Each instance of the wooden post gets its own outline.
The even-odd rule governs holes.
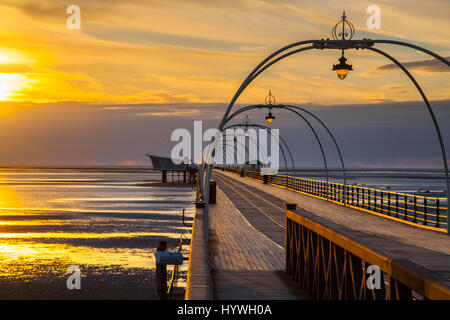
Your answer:
[[[209,203],[212,204],[216,204],[216,193],[217,195],[216,186],[216,181],[210,181],[210,186]]]
[[[156,264],[156,277],[157,281],[156,285],[157,289],[158,300],[167,300],[167,268],[165,264]],[[157,251],[164,251],[167,249],[167,245],[166,241],[159,241],[159,245],[157,249]]]
[[[187,173],[185,169],[183,172],[183,183],[186,183],[186,173]]]
[[[162,172],[162,182],[165,183],[167,182],[167,172],[168,171],[164,170]]]

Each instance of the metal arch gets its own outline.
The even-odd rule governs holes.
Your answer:
[[[381,40],[362,39],[361,41],[355,40],[310,40],[292,43],[291,45],[286,46],[275,52],[262,61],[248,76],[241,85],[240,87],[231,101],[225,114],[224,119],[229,113],[234,103],[246,87],[261,73],[275,63],[291,55],[314,48],[319,48],[316,45],[323,43],[339,43],[339,42],[352,44],[355,46],[366,42],[391,44],[409,47],[423,52],[439,60],[448,66],[450,66],[449,61],[435,53],[429,50],[419,46],[400,41],[379,39]],[[300,48],[289,52],[271,61],[267,65],[266,63],[274,57],[287,50],[300,45],[308,44],[313,42],[314,46]],[[351,46],[347,49],[353,48]],[[369,49],[369,46],[365,47]]]
[[[439,141],[443,163],[444,165],[446,183],[447,203],[447,230],[450,234],[450,219],[449,215],[450,211],[449,198],[450,192],[449,179],[447,159],[446,155],[445,146],[443,140],[438,123],[431,106],[425,94],[415,79],[407,69],[398,61],[393,57],[381,50],[374,48],[366,48],[384,56],[389,59],[397,65],[409,78],[413,83],[419,92],[423,100],[432,119],[435,130]]]
[[[324,163],[326,176],[327,190],[327,200],[328,198],[328,186],[329,180],[328,167],[324,150],[319,137],[318,136],[316,132],[312,126],[306,118],[296,111],[287,107],[286,107],[282,109],[286,109],[296,114],[305,121],[310,128],[318,143],[320,148]],[[254,109],[257,108],[267,108],[267,106],[263,105],[251,105],[253,106],[248,106],[240,109],[231,115],[226,119],[225,124],[231,120],[233,118],[239,114],[248,110]],[[276,105],[271,105],[272,108],[276,107]]]
[[[287,160],[285,154],[285,153],[282,147],[279,149],[281,149],[283,156],[286,168],[287,168]],[[249,136],[249,141],[251,141],[256,145],[259,150],[261,150],[261,149],[258,142],[257,141],[255,142],[252,138],[251,140]],[[262,150],[264,153],[266,158],[268,159],[268,157],[266,153]],[[238,141],[235,142],[238,143],[241,145],[243,144]],[[228,140],[225,140],[226,144],[224,145],[227,145]],[[245,150],[246,146],[244,145],[243,145]],[[222,129],[224,130],[228,129],[226,128]],[[247,149],[247,153],[249,152]],[[223,134],[223,131],[222,132]]]
[[[344,185],[346,181],[346,176],[345,165],[343,159],[342,154],[336,140],[333,135],[329,129],[322,120],[313,113],[301,107],[290,105],[280,104],[272,106],[272,108],[278,108],[283,109],[284,107],[288,107],[296,109],[303,111],[311,116],[319,122],[324,128],[332,139],[335,146],[337,150],[339,155],[344,176]],[[226,119],[226,123],[241,113],[245,112],[249,110],[256,109],[269,108],[264,105],[250,105],[237,110]]]
[[[235,125],[230,125],[222,129],[225,130],[229,128],[246,126],[253,127],[257,127],[265,129],[269,129],[269,134],[272,134],[271,128],[267,126],[258,124],[233,124]],[[282,142],[285,146],[289,154],[292,164],[293,170],[295,167],[295,166],[291,151],[284,139],[278,133],[278,136]]]
[[[327,199],[329,199],[329,178],[328,167],[325,154],[320,140],[316,132],[312,126],[309,122],[305,117],[295,110],[288,107],[284,108],[298,115],[300,117],[307,123],[314,135],[319,145],[322,155],[324,163],[326,175],[327,190],[326,195]]]
[[[441,56],[425,48],[412,44],[405,42],[393,40],[387,40],[382,39],[378,40],[370,40],[374,43],[381,43],[398,45],[407,47],[415,49],[423,52],[433,57],[442,62],[448,66],[450,66],[450,62],[448,60]]]
[[[280,147],[283,157],[286,169],[288,168],[286,156],[282,146],[280,144]],[[259,146],[259,145],[258,141],[255,142],[252,138],[251,140],[250,137],[248,137],[250,142],[251,141],[256,144],[257,147],[260,151],[261,149]],[[230,126],[223,129],[222,134],[223,132],[223,131],[231,127],[243,126],[241,125],[243,124],[237,124],[235,125],[230,125]],[[259,126],[263,127],[265,126],[255,124],[257,125],[248,124],[248,126]],[[268,158],[267,154],[263,151],[267,159],[269,159]],[[286,146],[290,154],[290,151],[286,143]],[[281,138],[281,136],[279,135],[277,136]],[[271,134],[272,134],[270,130],[269,132]],[[286,175],[286,180],[287,178],[287,173]],[[242,145],[239,141],[238,143],[239,143]],[[248,153],[250,152],[248,151],[247,151]],[[245,144],[244,147],[245,149]],[[291,158],[292,160],[292,155]]]
[[[316,132],[308,120],[295,110],[291,109],[287,106],[285,106],[281,109],[286,109],[296,114],[304,120],[310,128],[314,135],[318,143],[323,157],[326,175],[327,187],[327,200],[328,198],[328,185],[329,179],[327,163],[325,154],[322,145],[318,136]],[[242,108],[238,110],[232,114],[226,119],[225,124],[235,117],[239,114],[252,109],[263,108],[268,108],[268,106],[266,105],[250,105],[252,106],[247,106]],[[278,108],[279,105],[272,105],[269,107],[274,108]]]
[[[309,47],[305,47],[293,50],[287,53],[282,55],[268,63],[264,66],[259,69],[249,80],[245,87],[246,87],[260,74],[265,70],[277,62],[287,57],[297,53],[316,48],[313,46],[307,46]]]
[[[256,146],[258,149],[258,150],[263,152],[266,159],[267,161],[269,158],[267,154],[264,150],[265,149],[260,148],[259,143],[258,141],[254,139],[249,136],[249,141],[253,142]],[[286,159],[284,155],[284,151],[282,150],[285,162],[286,165],[287,163]],[[241,145],[243,144],[237,141],[235,142],[237,142]],[[249,155],[249,151],[247,148],[247,152]],[[245,144],[244,147],[245,149]]]
[[[258,141],[253,140],[255,139],[250,139],[250,137],[248,137],[250,141],[254,143],[258,149],[258,150],[263,152],[267,160],[268,158],[268,156],[266,152],[260,148]],[[243,144],[240,142],[236,140],[235,142],[239,144],[244,146],[245,152],[246,150],[248,154],[249,152],[249,151],[245,144]],[[226,140],[225,140],[226,144],[230,141]],[[222,130],[222,135],[224,135],[224,133]],[[244,155],[245,157],[245,154]]]
[[[241,85],[234,95],[228,106],[218,127],[221,130],[228,115],[237,99],[240,95],[254,78],[253,75],[274,57],[283,52],[294,47],[306,44],[313,44],[313,47],[319,49],[331,49],[329,48],[337,49],[341,46],[340,50],[346,45],[345,49],[356,48],[367,48],[375,43],[383,43],[392,44],[409,47],[421,51],[430,55],[442,62],[448,66],[450,65],[446,59],[427,49],[411,44],[405,42],[390,40],[373,40],[369,39],[355,40],[309,40],[295,42],[283,47],[267,57],[254,68]],[[211,169],[209,165],[210,159],[206,163],[207,170],[206,174],[205,181],[210,181]],[[289,54],[287,54],[282,58],[281,57],[276,59],[278,61],[290,55],[299,52],[304,51],[299,49],[293,51]],[[205,189],[207,196],[209,193],[209,184],[206,184]],[[203,181],[204,168],[201,168],[198,174],[202,174],[202,179]],[[208,213],[208,200],[205,205],[205,209]],[[328,44],[332,44],[336,47],[327,47]],[[449,213],[450,209],[449,207],[446,212]],[[448,171],[446,171],[445,175],[448,175]],[[204,159],[202,164],[205,164]],[[271,65],[276,62],[272,62]],[[268,68],[267,66],[264,70]],[[450,234],[450,226],[449,229]]]
[[[290,105],[281,104],[277,105],[274,105],[270,107],[275,108],[285,109],[285,107],[289,107],[303,111],[311,116],[319,122],[325,129],[331,138],[336,148],[339,155],[340,160],[344,178],[344,184],[346,187],[347,178],[345,166],[342,154],[339,146],[334,136],[329,129],[321,119],[311,112],[303,108],[296,106]],[[237,110],[229,116],[225,123],[226,123],[241,113],[254,109],[269,108],[265,105],[250,105]],[[347,197],[347,191],[345,186],[344,191],[344,204],[346,204],[348,200]]]
[[[235,102],[247,85],[247,81],[252,77],[254,73],[260,69],[264,64],[277,55],[289,49],[297,46],[316,42],[318,40],[303,40],[305,41],[301,41],[295,42],[284,47],[276,51],[267,57],[259,64],[252,71],[243,82],[239,88],[236,92],[229,104],[227,109],[219,125],[219,131],[225,125],[224,121],[227,117],[231,109]]]
[[[250,141],[254,143],[258,149],[258,150],[263,152],[265,157],[266,157],[267,160],[268,158],[268,156],[266,152],[260,148],[258,141],[253,140],[255,139],[250,139],[250,137],[248,137]],[[239,145],[243,145],[245,150],[246,150],[248,154],[249,152],[249,151],[245,144],[243,144],[240,142],[236,140],[235,142],[241,144]],[[225,140],[226,143],[228,143],[228,140]],[[224,133],[222,130],[222,135],[224,135]],[[245,159],[245,155],[244,153],[244,157]]]
[[[225,157],[225,161],[226,163],[228,159],[231,159],[231,155],[228,154],[228,148],[232,147],[234,147],[227,142],[230,142],[225,140],[223,145],[224,147],[222,151],[219,147],[218,150],[219,150],[218,153],[224,155]],[[240,150],[236,150],[237,153],[240,153]],[[245,144],[244,146],[244,152],[248,150],[245,150]],[[232,162],[234,162],[234,158],[233,157]],[[240,144],[242,144],[239,142],[235,142]],[[245,157],[245,154],[244,155]]]
[[[344,185],[344,204],[347,204],[348,199],[347,198],[347,178],[345,166],[342,154],[339,146],[334,136],[329,129],[321,119],[311,112],[301,107],[289,105],[282,105],[292,108],[300,110],[308,114],[318,121],[327,132],[331,138],[337,150],[340,159],[341,165],[343,171]]]

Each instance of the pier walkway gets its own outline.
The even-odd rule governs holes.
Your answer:
[[[311,196],[269,184],[233,173],[214,169],[212,178],[217,182],[217,202],[209,206],[209,223],[204,225],[204,209],[198,209],[191,246],[191,254],[186,299],[399,299],[450,299],[450,237],[446,233],[420,228]],[[375,265],[381,272],[380,288],[367,285],[370,271]],[[296,209],[291,205],[285,209],[285,204],[297,204]],[[206,232],[208,232],[208,241],[202,240]]]
[[[268,202],[251,203],[251,197],[246,197],[241,185],[237,187],[230,183],[227,177],[215,174],[214,178],[217,182],[217,204],[210,206],[209,243],[209,249],[212,279],[213,299],[252,299],[256,300],[271,299],[306,299],[306,294],[297,288],[284,272],[285,266],[284,241],[285,234],[284,225],[284,212],[282,208],[282,201],[274,198],[275,205]]]

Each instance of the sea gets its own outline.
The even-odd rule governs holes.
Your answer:
[[[0,299],[157,299],[154,254],[160,240],[167,242],[168,250],[174,250],[182,240],[182,255],[188,256],[190,235],[194,211],[195,187],[191,184],[178,183],[160,184],[161,173],[144,168],[99,168],[86,167],[78,168],[0,168]],[[187,265],[186,260],[177,275],[174,292],[182,296],[185,285]],[[169,268],[168,273],[169,278],[173,269]]]
[[[65,168],[59,167],[43,168],[0,168],[0,299],[157,299],[154,254],[159,241],[166,241],[169,250],[175,250],[182,238],[182,253],[187,258],[189,250],[189,241],[194,212],[195,185],[179,183],[161,184],[161,173],[146,168],[100,167]],[[441,172],[434,170],[361,170],[347,170],[347,183],[406,193],[439,196],[444,196],[445,183]],[[325,172],[317,169],[301,169],[286,173],[310,179],[324,180]],[[185,260],[176,278],[175,291],[182,298],[185,286],[187,264]],[[329,170],[330,181],[343,182],[340,170]],[[169,278],[172,271],[169,267],[168,274]]]
[[[351,185],[367,187],[396,192],[433,197],[446,197],[446,184],[443,170],[429,169],[346,169],[347,184]],[[279,174],[286,174],[303,178],[317,180],[326,181],[326,172],[321,169],[296,169],[294,170],[280,170]],[[343,172],[337,168],[328,170],[329,182],[344,183]]]

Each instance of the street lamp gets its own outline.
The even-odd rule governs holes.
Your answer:
[[[269,90],[269,93],[267,97],[266,95],[265,102],[267,106],[268,104],[269,112],[265,119],[270,125],[272,123],[275,118],[271,112],[271,106],[276,102],[275,97],[271,94],[271,90]]]
[[[352,65],[347,64],[346,61],[347,60],[344,56],[344,50],[342,50],[342,54],[341,58],[337,59],[340,61],[339,64],[333,65],[333,66],[332,70],[336,71],[338,77],[342,80],[347,76],[348,71],[353,70]]]
[[[250,120],[248,116],[249,115],[246,115],[244,120],[244,124],[245,128],[244,133],[245,137],[249,137],[248,128],[250,124]]]
[[[272,123],[275,118],[271,112],[270,108],[269,110],[269,111],[268,115],[265,118],[266,121],[270,124]]]
[[[332,31],[332,35],[335,40],[347,40],[352,39],[355,31],[355,29],[352,23],[346,19],[345,11],[343,11],[343,15],[338,23],[333,27]],[[344,49],[342,49],[342,56],[338,60],[340,64],[333,65],[332,70],[337,72],[339,79],[343,80],[347,75],[348,71],[353,70],[351,65],[346,63],[347,59],[344,56]],[[346,29],[347,26],[347,31]]]

